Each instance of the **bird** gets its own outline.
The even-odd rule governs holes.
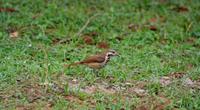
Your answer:
[[[106,66],[106,65],[110,60],[111,57],[115,56],[119,56],[117,52],[114,50],[107,50],[107,51],[94,55],[90,56],[85,59],[81,61],[77,62],[67,65],[64,65],[68,67],[72,66],[81,65],[85,65],[89,67],[90,68],[95,69],[93,70],[98,70]]]

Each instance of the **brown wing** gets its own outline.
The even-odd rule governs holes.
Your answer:
[[[89,63],[93,62],[96,63],[94,62],[98,63],[102,63],[105,59],[105,56],[101,54],[102,55],[95,55],[88,58],[80,62],[84,64],[85,63]]]

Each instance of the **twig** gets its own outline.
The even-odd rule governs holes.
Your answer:
[[[83,31],[88,25],[91,21],[91,20],[100,15],[99,13],[97,14],[96,14],[90,17],[84,25],[78,32],[78,33],[75,34],[75,36],[81,37],[80,36]]]
[[[188,26],[186,31],[187,33],[190,29],[193,23],[192,21]]]

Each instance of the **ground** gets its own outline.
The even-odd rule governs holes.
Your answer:
[[[119,110],[180,110],[200,110],[200,75],[200,21],[200,2],[197,0],[183,0],[179,1],[175,0],[97,0],[38,0],[1,0],[0,3],[0,109],[16,109],[20,110],[35,109],[95,109],[102,110],[106,109]],[[121,55],[111,59],[107,66],[96,73],[96,72],[84,66],[75,66],[67,69],[64,65],[79,61],[86,57],[106,50],[107,49],[114,49]]]

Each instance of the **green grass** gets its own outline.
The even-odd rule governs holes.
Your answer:
[[[13,8],[17,10],[16,12],[0,12],[0,109],[15,109],[20,107],[24,108],[43,109],[51,102],[50,108],[57,110],[64,109],[87,109],[91,108],[100,110],[109,109],[135,109],[146,104],[152,110],[162,102],[160,98],[161,94],[171,102],[165,106],[165,110],[176,109],[184,110],[191,109],[196,110],[200,109],[199,89],[186,87],[181,82],[178,78],[176,82],[164,87],[156,80],[173,72],[183,72],[187,74],[186,76],[197,81],[200,77],[200,21],[200,2],[197,0],[187,1],[189,0],[175,1],[171,0],[162,2],[158,0],[149,1],[131,0],[73,0],[27,0],[23,1],[19,0],[4,0],[0,2],[0,8]],[[79,66],[71,68],[63,68],[63,65],[78,61],[90,55],[103,51],[103,49],[98,48],[97,44],[102,41],[107,42],[110,48],[116,50],[121,56],[113,58],[105,68],[99,71],[100,75],[98,76],[85,66]],[[141,82],[145,83],[144,89],[148,91],[148,95],[144,97],[139,96],[134,93],[130,93],[126,91],[113,94],[106,93],[101,91],[89,94],[81,91],[81,87],[90,86],[96,84],[102,84],[101,80],[109,85],[123,85],[130,80],[133,87],[137,87],[137,82]],[[38,88],[32,85],[40,85],[46,82],[57,82],[65,91],[61,93],[57,93],[48,86],[42,86]],[[27,86],[37,89],[42,93],[38,93],[40,98],[30,102],[28,98],[33,96],[29,96],[26,90]],[[84,41],[82,35],[94,32],[98,34],[93,37],[94,45],[87,45]],[[68,83],[73,79],[77,79],[80,84],[78,89],[71,90]],[[76,36],[80,29],[84,26],[88,19],[97,14],[99,15],[91,19],[87,27],[81,32],[82,36]],[[177,12],[179,6],[187,7],[189,11]],[[10,31],[15,31],[20,34],[15,38],[10,37]],[[129,29],[130,24],[139,25],[139,30]],[[148,27],[152,25],[157,27],[156,31],[152,31]],[[55,39],[67,41],[63,43],[54,43]],[[73,99],[67,99],[66,96],[71,96]],[[153,17],[156,21],[150,21]],[[124,40],[118,40],[119,37]],[[129,87],[124,87],[128,90]]]

